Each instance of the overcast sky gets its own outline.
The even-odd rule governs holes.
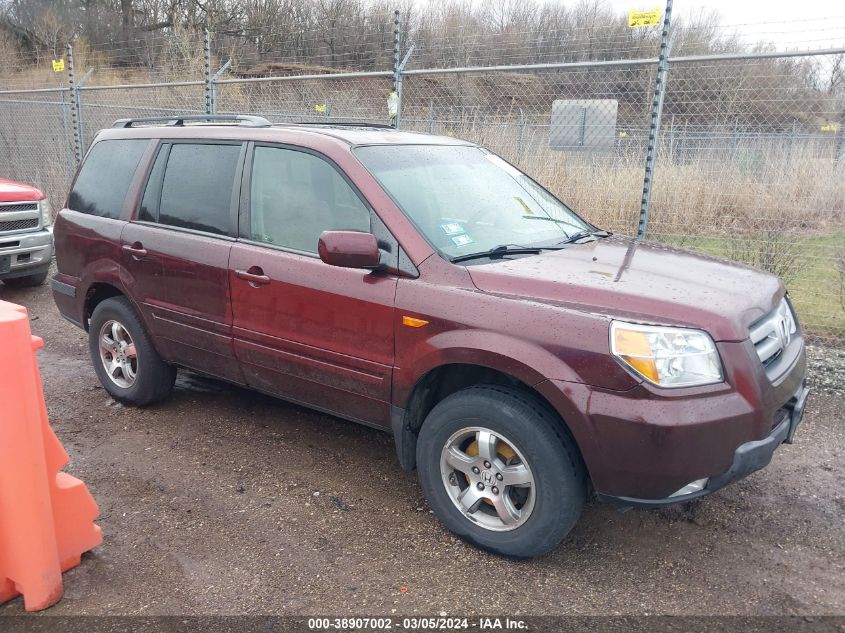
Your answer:
[[[673,4],[673,15],[687,16],[704,8],[716,10],[722,17],[723,23],[734,27],[750,41],[768,40],[776,43],[779,48],[820,48],[845,46],[845,0],[675,0]],[[665,0],[605,0],[607,4],[624,13],[633,8],[650,9],[656,6],[665,7]]]

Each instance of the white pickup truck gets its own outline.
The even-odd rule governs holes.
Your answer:
[[[0,178],[0,281],[9,286],[29,286],[40,285],[46,280],[53,253],[52,217],[48,201],[44,193],[33,186]]]

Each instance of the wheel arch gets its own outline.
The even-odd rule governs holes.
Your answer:
[[[528,394],[537,400],[552,413],[559,422],[563,431],[569,435],[583,463],[584,461],[579,444],[568,424],[549,400],[531,384],[513,374],[485,364],[452,362],[442,364],[429,369],[414,384],[405,402],[405,408],[394,406],[392,410],[392,428],[398,458],[403,469],[409,472],[416,468],[416,446],[418,434],[429,412],[441,401],[450,395],[466,388],[483,384],[507,387]]]
[[[89,321],[97,305],[110,298],[123,297],[129,302],[145,330],[149,335],[150,329],[144,314],[139,308],[131,293],[127,291],[121,282],[115,278],[108,278],[104,279],[96,279],[89,284],[83,296],[81,310],[83,328],[87,332],[89,328]]]
[[[83,321],[84,329],[88,332],[90,319],[94,311],[98,305],[107,299],[115,297],[127,297],[126,293],[114,284],[106,281],[98,281],[91,284],[86,290],[82,307],[83,311]]]

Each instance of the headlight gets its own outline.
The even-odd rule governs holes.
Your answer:
[[[45,197],[45,199],[41,200],[39,204],[41,215],[42,228],[48,228],[52,223],[52,215],[50,206],[48,201]]]
[[[651,326],[615,321],[611,324],[611,353],[644,379],[660,387],[682,387],[718,383],[723,380],[720,358],[712,338],[705,332],[693,329]]]

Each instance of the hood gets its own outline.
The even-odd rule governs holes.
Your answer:
[[[633,239],[614,236],[533,256],[467,267],[474,284],[481,291],[555,303],[581,310],[645,323],[690,326],[706,330],[718,341],[738,341],[748,337],[748,326],[771,309],[784,293],[783,286],[776,277],[737,263],[652,243],[637,242]]]
[[[0,203],[5,202],[16,202],[35,201],[44,199],[45,195],[38,189],[32,186],[6,179],[0,178]]]

